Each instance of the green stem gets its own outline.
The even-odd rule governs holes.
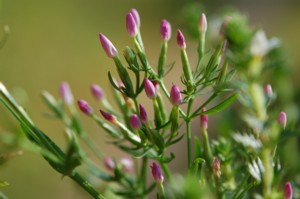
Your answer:
[[[200,35],[198,45],[198,60],[196,69],[196,73],[194,74],[199,74],[200,70],[200,63],[204,53],[205,47],[205,32],[200,31]]]
[[[163,183],[159,183],[157,184],[159,192],[158,195],[158,199],[166,199],[165,192],[164,188]]]
[[[188,164],[188,168],[190,168],[192,164],[192,156],[191,151],[192,153],[191,140],[191,122],[189,119],[186,123],[187,129],[187,148]]]
[[[166,177],[166,179],[170,180],[171,176],[171,172],[168,166],[168,164],[164,163],[161,161],[159,161],[161,167]]]
[[[192,162],[192,147],[191,138],[192,134],[191,129],[191,121],[192,121],[190,117],[191,111],[192,111],[192,107],[194,99],[192,98],[190,98],[188,102],[187,115],[186,123],[187,133],[187,148],[188,164],[188,168],[191,168]]]
[[[94,189],[90,183],[80,176],[77,172],[73,172],[70,176],[70,178],[74,180],[77,183],[87,192],[95,199],[105,199],[105,197],[100,194]]]
[[[209,138],[207,131],[207,129],[206,128],[202,128],[202,138],[203,136],[202,140],[203,138],[204,152],[205,158],[207,162],[208,165],[210,165],[212,161],[213,157],[210,145]]]
[[[272,197],[272,187],[273,175],[272,158],[272,153],[268,146],[265,146],[262,150],[262,160],[265,171],[263,175],[263,195],[264,199],[271,199]]]

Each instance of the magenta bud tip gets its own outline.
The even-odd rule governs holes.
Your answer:
[[[170,23],[166,20],[164,20],[166,19],[162,20],[161,25],[161,38],[166,41],[168,41],[171,37],[171,27]]]
[[[170,95],[170,99],[171,103],[175,106],[179,106],[182,102],[182,96],[180,90],[180,88],[175,84],[174,84],[171,89]]]
[[[118,55],[118,51],[117,50],[111,42],[106,36],[101,33],[100,32],[99,37],[102,47],[104,50],[108,57],[113,58],[117,56]]]
[[[177,33],[177,43],[178,47],[182,49],[186,48],[186,45],[184,36],[180,30],[178,28]]]
[[[86,101],[81,99],[82,100],[78,100],[77,102],[79,107],[82,112],[88,115],[91,115],[93,112],[93,110],[90,106]]]
[[[146,94],[148,97],[148,98],[152,99],[156,98],[157,95],[155,86],[154,85],[149,79],[145,78],[144,81],[144,87]]]
[[[141,122],[138,116],[139,115],[134,114],[130,116],[129,121],[132,128],[132,129],[137,130],[141,127]]]

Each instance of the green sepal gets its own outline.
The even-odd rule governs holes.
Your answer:
[[[70,175],[75,168],[81,164],[81,159],[82,159],[80,155],[80,149],[78,141],[74,133],[69,129],[67,129],[66,132],[68,139],[68,146],[65,159],[64,168],[64,175]]]
[[[170,117],[171,125],[171,137],[176,137],[178,135],[179,123],[179,110],[178,106],[173,106]]]
[[[162,136],[157,130],[153,129],[151,129],[150,133],[153,141],[156,146],[158,147],[159,151],[159,153],[162,153],[164,151],[165,147],[165,145],[164,140]]]
[[[163,41],[161,46],[160,57],[159,55],[158,70],[158,77],[161,79],[165,74],[166,62],[167,56],[167,52],[168,46],[167,41]]]
[[[59,104],[55,98],[50,93],[46,91],[43,91],[42,93],[42,97],[47,106],[54,112],[56,117],[61,118],[62,118],[64,113],[63,110],[62,104]]]
[[[125,87],[124,91],[125,93],[128,97],[132,97],[134,96],[134,92],[132,82],[130,77],[126,69],[118,56],[117,56],[113,58],[113,59],[117,68],[117,71],[120,78]]]
[[[198,157],[199,158],[195,158],[193,162],[191,167],[191,171],[192,171],[194,175],[199,175],[201,173],[201,169],[200,171],[202,164],[203,166],[206,162],[205,159]]]
[[[162,123],[166,123],[167,121],[167,116],[165,103],[164,103],[162,95],[159,93],[157,94],[157,98],[156,98],[158,106],[159,106],[161,118],[162,119]]]
[[[162,124],[162,120],[161,111],[158,103],[156,98],[154,99],[153,100],[154,116],[154,120],[156,128],[159,128]]]

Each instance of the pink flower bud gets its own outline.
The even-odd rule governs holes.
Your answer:
[[[177,33],[177,44],[179,48],[184,49],[186,48],[186,45],[184,36],[180,30],[178,28]]]
[[[208,127],[208,115],[201,114],[200,119],[200,127],[204,129],[207,129]],[[201,111],[201,112],[205,112],[206,110],[204,107]]]
[[[214,175],[218,177],[220,177],[221,173],[221,169],[220,164],[221,163],[219,158],[218,157],[214,157],[213,159],[212,166],[212,170]]]
[[[203,12],[199,19],[199,31],[202,32],[206,32],[207,30],[207,21],[206,16]]]
[[[280,124],[284,129],[286,126],[287,120],[287,116],[285,112],[280,112],[277,118],[277,120],[278,124]]]
[[[171,37],[171,27],[170,23],[166,20],[164,20],[166,19],[162,20],[161,25],[161,38],[166,41],[168,41]]]
[[[70,88],[68,83],[66,82],[62,82],[60,85],[60,94],[64,102],[64,103],[69,105],[73,103],[74,100],[73,95]]]
[[[91,115],[93,112],[93,110],[88,103],[84,100],[78,100],[78,102],[77,102],[79,107],[81,111],[87,115]]]
[[[170,95],[170,99],[171,103],[175,106],[179,106],[182,102],[182,95],[181,95],[179,87],[175,84],[174,84],[171,89]]]
[[[134,18],[131,12],[129,12],[126,17],[126,24],[127,34],[128,32],[129,36],[134,37],[137,35],[138,31],[138,27]]]
[[[104,160],[104,166],[105,166],[107,170],[111,171],[115,169],[115,164],[114,160],[110,157],[105,157]]]
[[[156,98],[157,95],[155,86],[154,85],[149,79],[145,78],[144,81],[144,87],[146,94],[148,97],[148,98],[152,99]]]
[[[264,92],[267,97],[270,98],[273,96],[273,92],[272,87],[270,84],[268,84],[264,86]]]
[[[108,57],[112,58],[117,56],[118,55],[118,51],[117,50],[108,38],[101,33],[100,32],[99,36],[102,47],[107,55]]]
[[[152,173],[153,177],[157,184],[158,183],[163,183],[164,179],[164,177],[161,170],[160,166],[154,162],[153,163],[151,167],[152,171]]]
[[[287,182],[284,187],[284,199],[292,199],[293,191],[292,186],[290,182]]]
[[[133,163],[131,158],[124,157],[120,159],[120,162],[122,170],[124,170],[126,172],[131,172],[133,169]]]
[[[91,84],[91,90],[92,94],[97,101],[99,101],[104,97],[104,93],[102,88],[98,85],[97,84],[93,84],[92,86]]]
[[[132,129],[137,130],[141,127],[141,122],[138,116],[139,115],[134,114],[130,116],[129,121],[132,128]]]
[[[100,110],[100,112],[104,118],[105,119],[108,121],[113,123],[117,121],[116,117],[113,115],[102,110]]]
[[[134,18],[135,22],[138,27],[139,28],[141,24],[140,22],[140,18],[139,14],[137,10],[133,8],[133,9],[130,10],[130,12]]]
[[[140,111],[140,115],[142,122],[147,123],[148,122],[148,118],[147,113],[144,107],[140,104],[139,107]]]

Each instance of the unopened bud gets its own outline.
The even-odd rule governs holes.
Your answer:
[[[182,102],[182,97],[179,87],[175,84],[174,84],[171,89],[170,96],[170,100],[172,104],[172,105],[177,106],[179,106]]]
[[[273,96],[273,92],[272,87],[270,84],[268,84],[264,86],[264,92],[267,97],[270,98]]]
[[[292,186],[290,182],[287,182],[284,187],[284,199],[292,199],[293,191]]]
[[[140,117],[142,121],[142,122],[147,123],[148,122],[148,118],[147,113],[144,107],[144,105],[143,107],[140,103],[139,107],[140,113]]]
[[[93,112],[93,110],[89,104],[84,100],[78,100],[78,102],[77,102],[79,107],[81,111],[87,115],[91,115]]]
[[[108,38],[101,33],[100,32],[99,37],[102,47],[104,50],[108,57],[113,58],[117,56],[118,54],[118,52],[116,48],[115,47]]]
[[[73,103],[74,99],[74,98],[68,83],[66,82],[62,82],[60,85],[60,94],[65,104],[69,105]]]
[[[146,94],[148,97],[148,98],[152,99],[156,98],[157,95],[155,86],[154,85],[149,79],[145,78],[144,81],[144,87]]]
[[[113,123],[117,122],[117,120],[115,116],[102,110],[100,110],[100,112],[104,118],[106,120]]]
[[[220,164],[220,159],[218,157],[214,157],[213,160],[212,165],[212,169],[213,173],[216,177],[220,177],[221,173]]]
[[[129,12],[126,17],[126,24],[127,34],[128,32],[129,36],[134,37],[137,35],[138,31],[139,30],[135,20],[131,12]]]
[[[156,182],[157,183],[161,183],[159,184],[163,183],[164,179],[164,177],[161,170],[160,166],[154,162],[153,163],[151,167],[152,171],[152,173],[153,177]]]
[[[140,27],[141,23],[140,22],[140,18],[139,14],[137,10],[133,8],[133,9],[130,10],[130,12],[134,18],[136,25],[137,23],[138,29]]]
[[[184,49],[186,48],[186,44],[184,36],[180,30],[178,28],[177,33],[177,44],[179,48]]]
[[[102,88],[98,85],[97,84],[93,84],[92,86],[91,84],[91,90],[92,94],[97,101],[99,101],[104,97],[104,93]]]
[[[279,124],[285,129],[287,121],[287,116],[285,112],[280,112],[277,118],[277,120],[278,124]]]
[[[132,115],[131,115],[129,120],[130,122],[130,126],[131,124],[132,129],[137,130],[141,127],[141,122],[138,116],[139,115],[134,114]]]
[[[207,30],[207,21],[206,16],[203,12],[199,19],[199,25],[198,23],[199,27],[199,31],[202,32],[206,32]]]
[[[171,27],[170,23],[166,20],[164,20],[166,19],[162,20],[161,25],[161,38],[166,41],[168,41],[171,37]]]
[[[202,114],[201,113],[200,120],[200,127],[204,129],[207,129],[208,127],[208,115]],[[205,112],[206,110],[204,107],[201,111],[201,112]]]

